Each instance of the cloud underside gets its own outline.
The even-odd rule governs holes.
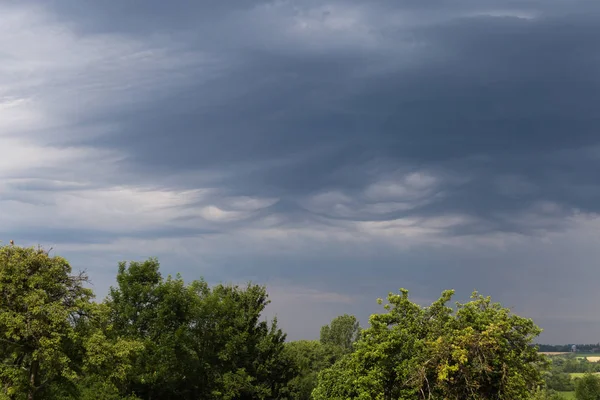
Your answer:
[[[116,259],[159,255],[169,268],[218,280],[256,279],[294,288],[277,292],[280,303],[320,301],[332,305],[319,322],[349,304],[345,296],[376,298],[401,286],[415,287],[427,299],[446,287],[482,287],[510,299],[520,298],[523,310],[557,325],[537,298],[572,305],[565,291],[583,301],[593,293],[575,289],[594,276],[600,193],[597,177],[600,155],[596,105],[600,99],[596,44],[598,5],[587,1],[566,10],[562,1],[489,2],[439,0],[426,7],[417,2],[340,2],[234,1],[215,6],[186,1],[177,7],[153,0],[133,14],[127,4],[84,1],[45,3],[29,1],[0,7],[0,122],[0,239],[50,246],[97,272],[99,288],[107,288]],[[573,318],[584,324],[592,311],[584,309]],[[527,282],[535,296],[521,296]],[[554,317],[567,319],[566,307]]]

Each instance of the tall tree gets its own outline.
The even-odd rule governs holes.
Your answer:
[[[215,398],[234,399],[262,399],[285,398],[288,392],[288,383],[296,374],[293,364],[285,352],[285,334],[278,328],[276,318],[270,323],[260,318],[269,301],[265,287],[249,284],[244,288],[231,285],[216,285],[206,300],[217,312],[217,317],[202,320],[206,322],[214,321],[211,333],[215,339],[211,344],[217,348],[221,371],[216,381],[222,389],[214,392]],[[202,332],[196,331],[197,338],[202,336]]]
[[[189,334],[193,311],[197,309],[198,298],[209,289],[206,284],[199,283],[186,287],[180,277],[164,280],[159,271],[159,261],[152,258],[141,262],[119,263],[116,286],[110,289],[106,304],[111,311],[111,320],[115,327],[115,334],[134,340],[142,341],[145,349],[136,361],[133,377],[128,384],[128,390],[143,399],[160,399],[192,398],[195,388],[194,381],[202,382],[203,370],[199,371],[199,367],[187,347],[185,342]]]
[[[270,324],[260,318],[268,302],[265,287],[249,284],[245,289],[237,286],[220,285],[210,288],[204,280],[198,280],[186,285],[180,277],[163,279],[160,274],[158,260],[150,259],[140,263],[120,264],[116,288],[111,289],[107,304],[113,311],[114,324],[120,334],[145,342],[145,350],[137,361],[135,377],[130,382],[130,391],[143,399],[254,399],[283,398],[288,382],[294,375],[293,365],[284,352],[285,336],[274,319]]]

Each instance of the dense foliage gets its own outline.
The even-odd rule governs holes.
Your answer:
[[[85,274],[72,274],[69,263],[40,249],[11,246],[0,247],[0,399],[97,399],[101,400],[212,399],[506,399],[551,399],[566,388],[587,395],[595,391],[594,375],[575,382],[569,379],[568,371],[595,372],[595,363],[578,360],[553,361],[547,372],[545,360],[530,343],[541,331],[531,320],[519,317],[485,297],[475,294],[469,303],[447,306],[454,292],[447,291],[429,307],[422,307],[409,300],[407,291],[389,295],[385,312],[371,316],[369,328],[362,329],[353,315],[340,315],[320,330],[320,339],[289,342],[274,318],[270,323],[261,317],[269,302],[265,287],[252,284],[243,287],[219,284],[212,287],[202,279],[187,283],[180,277],[162,277],[157,259],[119,264],[115,285],[103,302],[95,302]]]
[[[118,287],[111,289],[107,304],[112,310],[111,318],[117,333],[124,337],[141,341],[146,349],[133,365],[134,373],[127,387],[128,391],[143,399],[262,399],[281,398],[286,394],[287,382],[295,376],[294,365],[284,356],[285,336],[274,321],[270,324],[259,319],[268,302],[265,287],[250,285],[243,289],[236,286],[218,285],[211,289],[206,282],[199,280],[186,285],[180,277],[162,280],[157,260],[149,260],[143,263],[131,262],[128,267],[122,262],[117,277]]]
[[[457,305],[456,311],[446,305],[454,292],[447,291],[429,307],[422,307],[408,299],[408,291],[402,290],[400,294],[390,294],[385,308],[387,312],[371,316],[369,328],[364,330],[354,352],[346,356],[331,368],[321,372],[318,385],[313,394],[315,399],[466,399],[527,399],[542,382],[540,371],[543,359],[529,343],[541,331],[531,320],[519,317],[487,298],[474,294],[471,302]]]

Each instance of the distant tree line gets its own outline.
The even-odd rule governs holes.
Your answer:
[[[573,344],[552,345],[550,344],[537,344],[535,345],[539,350],[541,352],[571,352]],[[589,353],[600,352],[600,343],[595,344],[575,344],[577,352],[585,353]]]
[[[518,316],[487,297],[474,293],[470,302],[449,306],[454,291],[446,291],[431,305],[423,307],[411,301],[406,290],[389,294],[381,313],[370,316],[369,327],[363,329],[353,315],[340,315],[320,330],[320,340],[287,341],[275,318],[268,322],[261,316],[269,301],[265,286],[251,284],[240,286],[219,284],[211,286],[201,279],[186,283],[179,275],[162,277],[157,259],[119,264],[115,285],[103,301],[96,303],[85,273],[74,274],[68,261],[38,248],[23,248],[11,245],[0,248],[0,399],[81,399],[85,400],[258,399],[382,399],[540,399],[549,397],[547,373],[549,362],[531,344],[541,331],[532,320]],[[571,367],[563,365],[559,374]]]

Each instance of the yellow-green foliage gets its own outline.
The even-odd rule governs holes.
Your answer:
[[[111,327],[107,320],[107,310],[102,306],[94,303],[92,290],[84,287],[87,277],[83,274],[72,275],[71,267],[65,259],[51,256],[41,249],[6,246],[0,248],[0,358],[0,393],[12,399],[33,398],[47,399],[53,397],[53,393],[60,392],[59,399],[75,393],[75,387],[86,372],[107,373],[107,382],[120,382],[127,374],[130,357],[141,348],[136,342],[109,338]]]
[[[491,302],[490,298],[473,293],[472,300],[465,304],[457,304],[456,311],[446,306],[454,291],[445,291],[440,298],[429,307],[421,307],[408,299],[408,292],[403,289],[400,294],[389,294],[385,313],[372,315],[370,319],[371,327],[363,331],[355,352],[347,356],[331,368],[321,372],[319,383],[313,394],[315,400],[336,399],[454,399],[458,400],[479,399],[504,399],[508,400],[529,399],[537,386],[542,384],[540,367],[545,361],[529,343],[542,331],[530,320],[511,314],[509,310]]]

